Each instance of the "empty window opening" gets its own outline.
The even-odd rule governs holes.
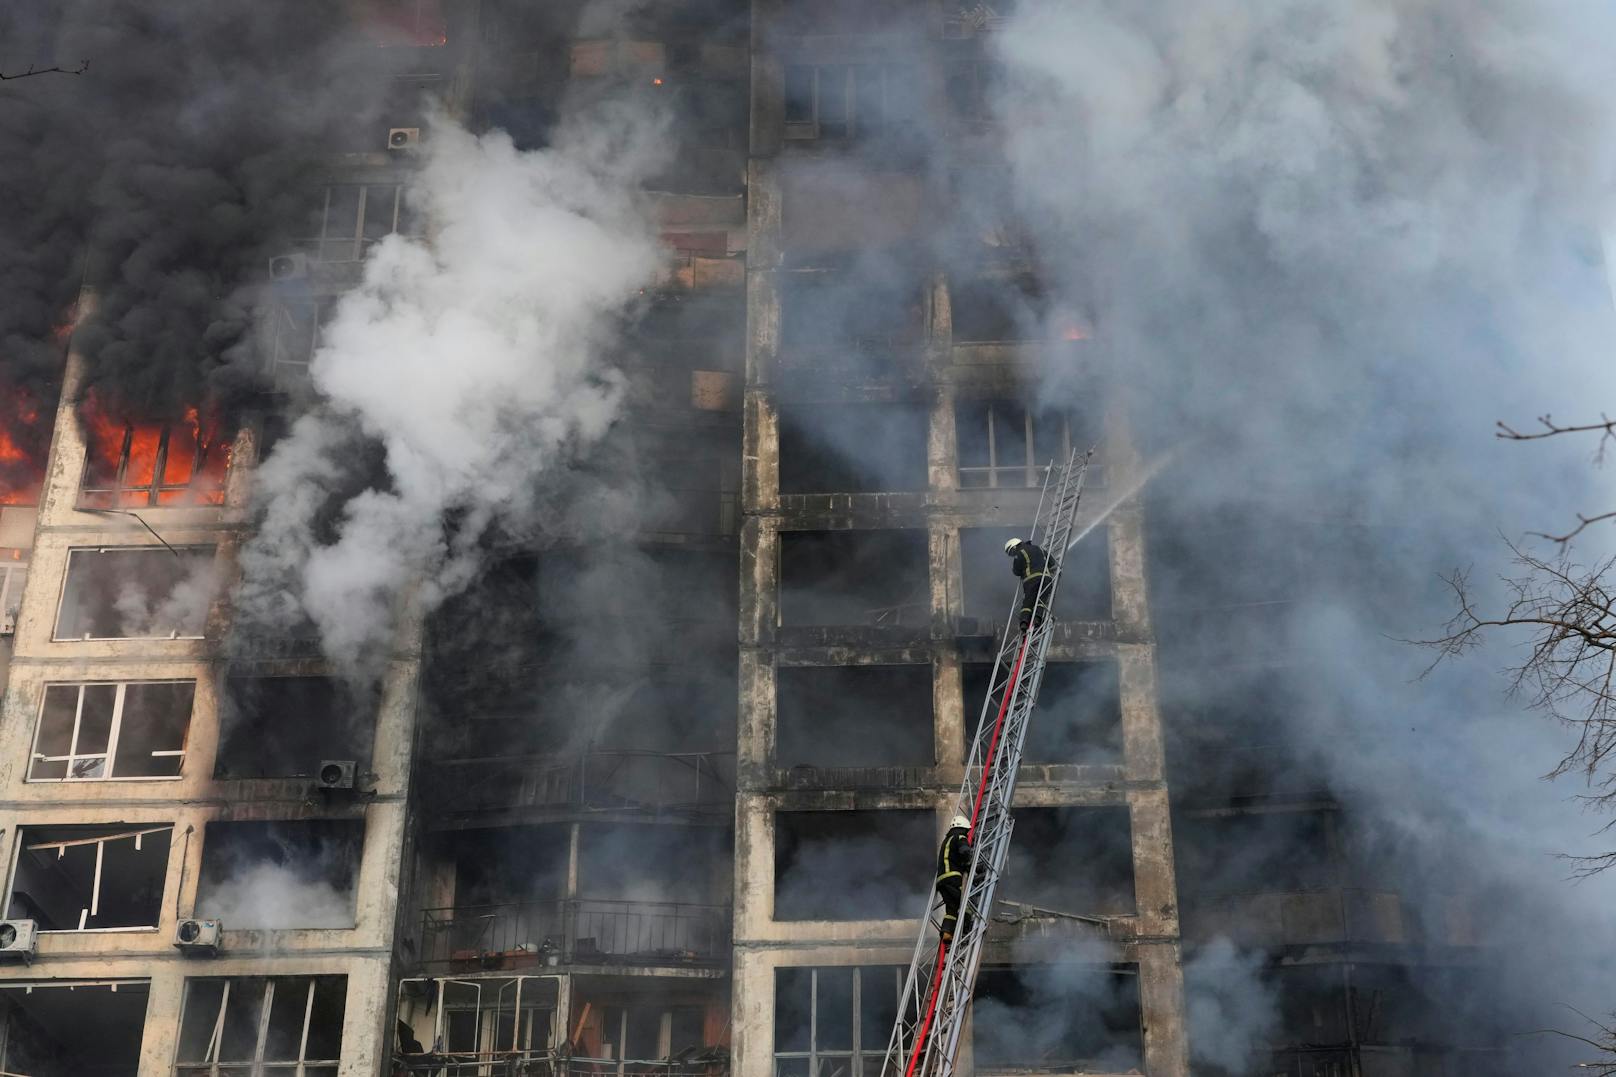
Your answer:
[[[315,775],[323,760],[353,760],[361,770],[369,766],[377,702],[373,692],[358,689],[336,678],[320,676],[263,676],[229,675],[222,679],[220,705],[220,742],[215,764],[215,777],[222,779],[306,777]]]
[[[789,494],[835,492],[860,493],[925,489],[928,481],[926,447],[928,416],[925,408],[909,404],[855,403],[840,405],[781,405],[779,461],[781,493]]]
[[[371,247],[387,236],[396,233],[413,236],[421,233],[420,222],[403,187],[396,184],[367,185],[344,184],[327,186],[312,220],[318,225],[318,231],[298,240],[298,245],[320,262],[362,261]]]
[[[1126,807],[1064,807],[1060,808],[1018,808],[1015,812],[1015,845],[1009,857],[999,893],[1005,899],[1055,911],[1086,915],[1129,915],[1135,911],[1131,823]]]
[[[346,991],[346,976],[186,979],[175,1077],[221,1077],[226,1074],[259,1077],[294,1072],[305,1077],[335,1077],[340,1062]]]
[[[8,917],[36,920],[41,931],[78,931],[111,929],[154,928],[158,922],[167,867],[172,824],[28,827],[18,831],[19,850],[11,885]]]
[[[815,1074],[841,1074],[847,1077],[878,1077],[897,1011],[905,970],[890,966],[795,967],[775,969],[774,1002],[775,1077],[810,1077]]]
[[[980,970],[973,1002],[973,1049],[977,1072],[1102,1073],[1143,1072],[1142,1016],[1136,967],[1055,963]]]
[[[355,910],[355,887],[364,832],[362,819],[253,822],[210,822],[205,825],[202,864],[196,903],[198,915],[220,920],[228,927],[261,929],[353,927]]]
[[[1160,702],[1168,737],[1167,753],[1176,795],[1199,800],[1313,792],[1327,788],[1324,771],[1316,759],[1307,759],[1286,731],[1292,716],[1303,703],[1296,689],[1305,678],[1296,670],[1224,668],[1207,670],[1165,667],[1159,677]]]
[[[775,919],[781,921],[820,920],[850,921],[916,917],[933,882],[938,840],[935,814],[929,810],[788,811],[775,813]],[[879,870],[855,870],[856,865],[880,865]]]
[[[37,505],[42,485],[56,411],[54,399],[43,399],[33,390],[8,379],[0,387],[0,507]]]
[[[1312,891],[1338,886],[1342,876],[1339,848],[1338,821],[1334,812],[1281,812],[1184,818],[1173,823],[1180,889],[1185,904],[1249,894]]]
[[[293,391],[306,385],[313,356],[321,341],[322,328],[335,307],[331,300],[308,299],[278,302],[270,312],[265,346],[269,376],[275,387],[283,391]]]
[[[998,634],[1013,606],[1019,607],[1021,596],[1020,581],[1013,575],[1011,560],[1004,552],[1004,543],[1011,537],[1030,538],[1026,529],[1000,528],[965,528],[960,531],[961,566],[964,612],[981,634]],[[1060,558],[1062,571],[1053,610],[1055,620],[1078,621],[1104,621],[1112,618],[1110,575],[1107,533],[1103,526],[1094,529]]]
[[[777,671],[777,710],[776,765],[785,768],[801,765],[820,767],[926,767],[934,762],[931,665],[873,665],[869,666],[783,667]]]
[[[1027,727],[1023,759],[1025,763],[1052,765],[1117,765],[1123,757],[1119,672],[1116,661],[1105,660],[1089,662],[1047,664],[1036,708]],[[980,720],[993,666],[983,663],[970,663],[963,668],[963,688],[967,728],[974,729]],[[996,719],[996,710],[986,716],[989,724]]]
[[[798,269],[782,275],[780,338],[782,363],[796,365],[806,361],[820,367],[827,363],[843,365],[856,358],[885,359],[895,350],[919,346],[925,337],[925,297],[917,278],[896,254],[865,254],[857,263],[830,269]],[[873,374],[881,368],[872,362],[866,369]]]
[[[147,981],[39,981],[0,985],[0,1011],[5,1015],[0,1028],[0,1072],[41,1077],[136,1077],[149,993]]]
[[[1069,412],[1058,410],[1035,410],[1013,400],[965,401],[956,407],[956,432],[959,480],[961,488],[1041,488],[1049,463],[1064,461],[1073,449],[1085,452],[1096,440],[1097,431],[1091,424],[1076,422]],[[1099,477],[1099,468],[1091,467],[1084,484],[1091,488]]]
[[[798,35],[858,35],[878,33],[895,33],[924,34],[915,6],[903,0],[788,0],[780,6],[777,26],[780,33]]]
[[[1035,283],[1027,280],[1012,280],[977,280],[954,284],[951,289],[953,339],[955,343],[986,343],[1027,341],[1041,338],[1046,301]]]
[[[70,550],[64,588],[53,639],[60,640],[120,639],[202,639],[208,612],[218,584],[213,547],[153,547],[83,548]]]
[[[87,462],[77,505],[82,508],[130,508],[177,505],[222,505],[225,481],[233,442],[216,420],[204,417],[196,408],[189,409],[184,419],[172,422],[137,422],[110,417],[91,395],[79,409],[86,436]]]
[[[947,65],[944,72],[945,91],[950,113],[956,119],[969,124],[993,124],[999,119],[993,103],[1004,90],[1005,72],[1002,61],[979,58],[954,62]],[[990,18],[1002,18],[1002,16],[983,16]]]
[[[783,532],[780,536],[780,621],[785,626],[826,625],[860,625],[876,627],[919,626],[930,622],[929,568],[927,536],[920,530],[852,530],[819,532]]]
[[[123,780],[179,777],[183,766],[195,690],[195,681],[137,681],[46,685],[28,776],[29,781]]]
[[[539,1059],[566,1037],[557,1022],[559,976],[516,976],[507,978],[449,979],[404,979],[399,982],[394,1036],[395,1054],[419,1067],[424,1060],[408,1056],[451,1053],[466,1059],[476,1073],[476,1062],[466,1056],[502,1059],[501,1063],[483,1063],[497,1069],[514,1055],[517,1060]]]

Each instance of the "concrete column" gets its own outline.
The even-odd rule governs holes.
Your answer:
[[[1152,1077],[1188,1077],[1189,1071],[1185,1015],[1183,1001],[1183,977],[1178,944],[1174,942],[1141,942],[1138,947],[1145,1072]]]

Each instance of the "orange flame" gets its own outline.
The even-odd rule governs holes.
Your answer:
[[[43,478],[45,453],[48,446],[48,431],[40,427],[40,410],[31,392],[21,388],[0,392],[0,505],[30,505],[36,503]]]
[[[93,392],[87,393],[79,409],[86,439],[87,465],[79,501],[82,506],[92,508],[222,504],[230,457],[231,439],[220,437],[218,421],[204,419],[196,406],[188,407],[181,422],[121,420],[109,415]]]

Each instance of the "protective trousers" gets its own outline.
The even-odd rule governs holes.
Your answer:
[[[950,878],[940,879],[937,883],[937,891],[944,904],[944,915],[942,921],[942,938],[944,942],[952,941],[956,931],[962,897],[962,877],[956,875]],[[972,920],[968,914],[965,918],[965,928],[969,929]]]
[[[1039,598],[1040,587],[1045,581],[1045,577],[1041,574],[1023,580],[1023,603],[1019,617],[1020,629],[1025,632],[1036,623],[1041,624],[1048,611],[1046,603]]]

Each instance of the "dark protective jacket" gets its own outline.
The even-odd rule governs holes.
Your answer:
[[[964,873],[969,868],[971,851],[966,829],[957,827],[949,830],[945,836],[938,854],[937,882],[941,884],[953,880],[959,886],[962,882]]]
[[[1023,580],[1036,579],[1045,574],[1049,567],[1050,560],[1048,554],[1041,547],[1024,541],[1012,551],[1012,570],[1015,576]]]

